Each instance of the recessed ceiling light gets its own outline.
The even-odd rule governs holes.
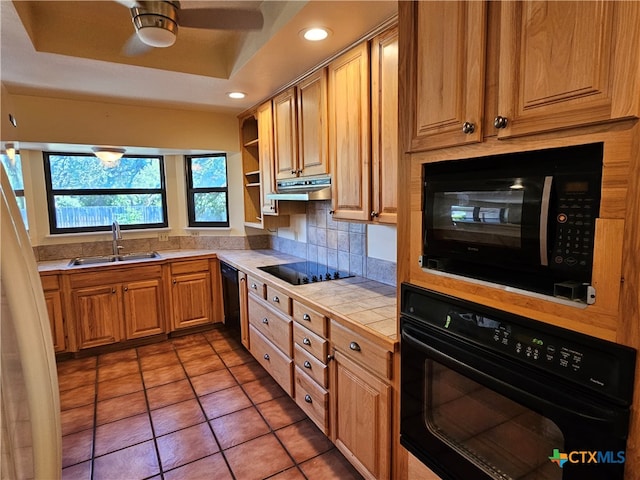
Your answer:
[[[236,99],[241,99],[245,98],[246,94],[242,92],[230,92],[226,94],[229,98]]]
[[[329,36],[330,30],[326,28],[322,27],[315,27],[307,29],[302,32],[303,36],[306,40],[313,41],[320,41],[325,39]]]

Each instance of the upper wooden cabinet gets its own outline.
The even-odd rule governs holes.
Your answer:
[[[370,219],[370,134],[369,101],[370,89],[369,66],[369,44],[365,42],[340,56],[328,65],[329,157],[332,176],[332,209],[334,218],[365,221]]]
[[[484,98],[484,88],[486,48],[486,4],[482,2],[455,1],[451,2],[421,2],[414,2],[415,30],[415,73],[415,101],[415,129],[413,133],[412,150],[422,150],[481,141]],[[463,133],[463,125],[467,127]]]
[[[275,176],[279,179],[295,177],[299,175],[298,160],[297,129],[296,112],[296,91],[295,87],[291,87],[273,99],[274,148],[274,154]]]
[[[507,118],[507,126],[499,130],[498,137],[514,136],[607,121],[637,114],[637,107],[631,110],[628,105],[638,99],[628,99],[626,83],[634,80],[627,63],[637,64],[637,41],[633,50],[627,50],[623,42],[618,44],[618,36],[636,30],[636,41],[639,22],[638,8],[632,9],[620,4],[628,3],[601,0],[590,2],[505,2],[501,4],[500,27],[500,51],[498,115]],[[635,23],[629,23],[634,17],[625,13],[635,9]]]
[[[395,224],[397,220],[397,211],[398,205],[397,194],[398,138],[398,31],[396,27],[374,38],[371,45],[371,108],[372,168],[371,173],[372,195],[371,219],[377,223]]]
[[[329,172],[328,157],[327,91],[327,70],[323,68],[308,76],[297,84],[297,125],[299,157],[298,169],[300,174],[307,176],[325,174]]]
[[[271,101],[267,101],[258,107],[256,115],[258,124],[259,152],[259,159],[261,202],[261,214],[274,215],[277,213],[277,204],[275,200],[272,200],[266,197],[275,191],[274,176],[273,172],[274,164],[273,110]]]
[[[415,29],[409,71],[412,78],[415,110],[411,150],[417,151],[478,142],[489,135],[504,138],[532,134],[638,116],[640,99],[625,92],[638,90],[638,58],[635,54],[640,43],[638,28],[640,14],[637,2],[618,2],[596,1],[586,3],[541,1],[537,2],[416,2],[409,9]],[[407,25],[401,13],[400,23]]]
[[[327,92],[326,69],[320,69],[302,80],[297,85],[286,90],[273,99],[275,175],[277,179],[281,179],[324,174],[328,173],[327,146],[328,137],[327,126]]]

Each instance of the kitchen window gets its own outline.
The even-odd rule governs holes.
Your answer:
[[[213,155],[185,156],[187,187],[187,199],[189,227],[229,227],[228,201],[227,162],[225,154],[211,154]]]
[[[88,154],[44,152],[44,165],[48,204],[50,230],[51,234],[110,231],[112,222],[117,221],[123,230],[138,229],[160,228],[168,226],[164,166],[163,156],[124,156],[114,164],[104,164],[95,156]]]
[[[28,229],[28,223],[24,190],[21,160],[19,153],[16,152],[14,159],[9,158],[8,156],[4,154],[0,155],[0,160],[4,167],[9,179],[11,185],[15,193],[18,206],[26,229]]]

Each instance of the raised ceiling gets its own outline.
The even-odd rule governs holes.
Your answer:
[[[239,112],[258,103],[283,86],[362,37],[397,13],[397,1],[182,1],[181,9],[208,7],[261,9],[265,23],[261,30],[247,32],[180,28],[175,45],[131,57],[123,54],[123,47],[134,31],[129,10],[117,1],[0,1],[1,64],[0,79],[9,93],[158,105],[186,108]],[[301,38],[300,31],[311,26],[326,26],[333,34],[325,42],[309,43]],[[230,100],[225,94],[233,90],[245,91],[248,97],[239,101]]]

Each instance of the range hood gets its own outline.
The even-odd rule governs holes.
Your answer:
[[[267,194],[267,198],[273,200],[305,201],[318,200],[327,200],[331,198],[331,177],[327,174],[326,176],[302,177],[292,179],[280,180],[276,181],[276,193]]]

